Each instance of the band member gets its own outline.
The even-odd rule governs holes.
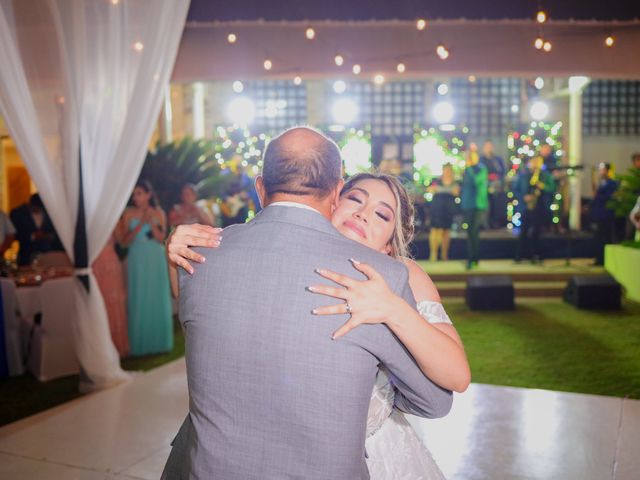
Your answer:
[[[461,198],[461,205],[464,215],[464,220],[467,226],[467,269],[470,269],[478,265],[480,253],[479,231],[481,226],[484,222],[488,205],[488,178],[487,169],[483,164],[479,163],[479,157],[476,144],[471,144],[466,157],[466,166],[463,178]]]
[[[542,256],[540,245],[540,236],[543,229],[549,225],[551,201],[556,188],[554,178],[544,167],[544,158],[539,156],[530,159],[527,164],[527,169],[518,175],[513,190],[517,200],[516,215],[519,213],[521,224],[515,261],[519,262],[523,258],[529,258],[534,262],[540,261]]]
[[[506,196],[504,190],[504,178],[507,170],[503,158],[495,154],[494,149],[494,144],[490,141],[486,141],[483,146],[483,153],[479,161],[486,166],[488,173],[488,182],[489,204],[488,223],[490,228],[504,228],[506,225]]]

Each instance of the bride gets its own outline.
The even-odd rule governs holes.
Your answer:
[[[340,286],[314,285],[307,287],[310,291],[342,300],[339,304],[315,309],[314,313],[319,316],[345,313],[345,301],[352,318],[333,334],[337,341],[351,330],[365,323],[384,323],[407,348],[424,374],[443,388],[459,392],[465,391],[470,382],[470,371],[461,341],[442,305],[435,285],[419,265],[407,257],[407,247],[413,235],[413,207],[405,189],[396,178],[388,175],[363,173],[353,176],[346,182],[332,216],[332,224],[344,236],[396,258],[405,263],[409,270],[409,282],[417,304],[417,311],[390,290],[382,276],[372,267],[352,259],[353,267],[366,276],[367,280],[358,280],[319,268],[318,274]],[[366,448],[368,469],[372,480],[438,480],[444,477],[431,455],[402,413],[394,408],[394,390],[386,370],[381,369],[377,377],[368,412]],[[221,240],[221,230],[201,225],[182,225],[173,232],[166,245],[171,267],[172,288],[177,296],[178,291],[176,269],[178,265],[193,274],[193,268],[188,261],[202,262],[203,258],[188,247],[195,246],[217,247]]]

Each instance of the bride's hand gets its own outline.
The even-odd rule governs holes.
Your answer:
[[[368,279],[363,281],[356,280],[348,276],[321,269],[315,270],[318,274],[340,285],[345,288],[318,285],[307,287],[312,292],[345,300],[345,302],[336,305],[320,307],[313,310],[314,315],[323,315],[350,314],[350,319],[332,335],[334,339],[343,336],[353,329],[362,324],[370,324],[385,323],[404,300],[393,293],[382,276],[372,267],[366,264],[351,260],[353,267],[365,275]]]
[[[194,269],[187,260],[203,263],[204,257],[191,250],[191,247],[206,247],[215,248],[219,246],[222,238],[222,229],[200,224],[193,224],[189,225],[180,225],[175,228],[168,238],[166,244],[166,251],[169,262],[172,267],[179,266],[183,268],[192,275]]]

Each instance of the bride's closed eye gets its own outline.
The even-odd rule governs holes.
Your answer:
[[[347,194],[347,199],[350,200],[351,200],[357,203],[362,204],[363,202],[359,197],[358,199],[358,195],[354,193],[350,193],[352,194]]]
[[[381,212],[376,212],[377,216],[386,222],[388,222],[391,220],[389,215],[386,214]]]

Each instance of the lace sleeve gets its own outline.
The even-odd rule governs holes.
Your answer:
[[[452,321],[451,321],[442,304],[438,302],[430,301],[420,301],[417,305],[417,309],[420,314],[424,318],[430,323],[444,323],[452,325]]]
[[[367,424],[367,438],[377,432],[384,422],[389,416],[393,410],[393,406],[395,393],[387,372],[382,366],[378,373],[375,386],[372,395],[368,413]]]

